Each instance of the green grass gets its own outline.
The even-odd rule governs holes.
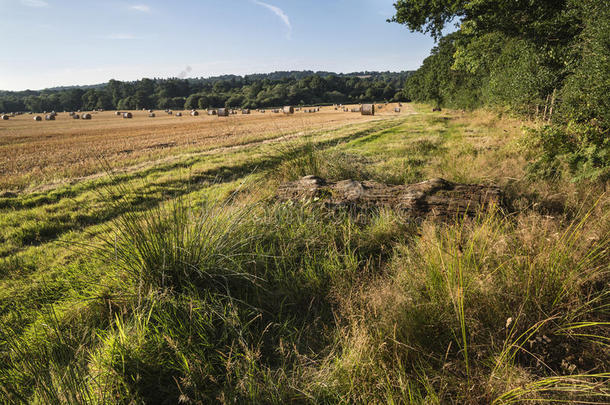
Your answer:
[[[313,133],[289,142],[260,145],[219,155],[191,156],[135,173],[115,175],[54,190],[3,198],[0,205],[0,402],[5,403],[410,403],[607,403],[610,399],[609,270],[610,203],[602,188],[587,184],[529,181],[519,143],[519,124],[485,112],[428,114],[429,107],[415,106],[420,114],[346,127],[329,133]],[[511,211],[494,210],[450,223],[425,222],[416,224],[391,209],[365,213],[329,212],[313,204],[279,203],[272,196],[277,185],[309,173],[335,180],[350,178],[400,184],[440,176],[452,181],[496,183],[506,191]]]

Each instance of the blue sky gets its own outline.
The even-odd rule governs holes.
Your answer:
[[[341,72],[369,70],[412,70],[420,66],[434,44],[432,39],[421,34],[411,33],[403,26],[385,22],[393,13],[392,0],[184,0],[166,1],[144,0],[127,1],[115,0],[87,1],[57,0],[0,0],[0,34],[4,48],[0,56],[0,89],[11,90],[38,89],[52,86],[101,83],[113,78],[119,80],[133,80],[145,77],[204,77],[226,73],[235,74],[261,73],[279,70],[323,70]]]

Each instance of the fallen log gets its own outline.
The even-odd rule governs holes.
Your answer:
[[[399,210],[411,217],[417,218],[432,217],[440,219],[454,219],[464,215],[474,216],[480,211],[493,205],[503,207],[503,197],[500,188],[493,186],[462,184],[455,183],[439,178],[428,180],[420,183],[405,185],[388,185],[371,181],[361,181],[347,180],[336,182],[328,182],[324,179],[314,176],[306,176],[296,181],[283,184],[278,189],[276,195],[280,201],[313,201],[323,204],[329,208],[339,208],[343,207],[355,209],[359,211],[380,208],[390,208]]]

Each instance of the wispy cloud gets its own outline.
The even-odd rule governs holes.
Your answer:
[[[42,0],[20,0],[23,5],[30,7],[42,8],[43,7],[48,7],[49,5],[46,1]]]
[[[138,39],[140,38],[132,34],[126,33],[115,33],[102,37],[106,39],[119,40],[131,40]]]
[[[292,31],[292,25],[289,18],[283,10],[276,6],[257,0],[252,0],[253,3],[266,8],[271,11],[279,17],[288,29],[287,38],[290,39]]]
[[[130,6],[130,9],[141,12],[149,13],[151,10],[151,9],[148,5],[144,4],[138,4]]]

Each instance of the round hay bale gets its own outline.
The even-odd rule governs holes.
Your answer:
[[[49,121],[54,120],[55,120],[55,115],[51,114],[47,114],[46,116],[45,114],[45,120]]]
[[[120,116],[123,114],[119,111],[116,111],[115,114],[116,116]]]
[[[217,110],[217,115],[223,117],[229,116],[230,110],[226,108],[220,108],[218,109]]]
[[[401,112],[401,108],[397,107],[394,109],[395,114],[396,113],[400,113]]]
[[[42,121],[42,117],[37,115],[32,118],[36,121]]]
[[[82,113],[82,119],[86,120],[90,120],[92,119],[92,115],[88,113],[84,113],[83,115]]]
[[[207,112],[208,115],[211,116],[218,114],[216,113],[218,112],[214,109],[209,109]]]
[[[122,115],[123,119],[131,119],[133,116],[131,112],[124,112]]]
[[[360,109],[361,115],[375,115],[375,105],[373,104],[362,104]]]
[[[179,112],[174,115],[177,117],[182,117],[182,113],[180,112]]]
[[[294,107],[290,106],[284,106],[283,109],[283,113],[286,114],[294,114]]]
[[[1,118],[3,120],[9,120],[9,116],[7,115],[2,115]]]
[[[80,119],[80,116],[77,114],[73,114],[72,117],[74,119]]]
[[[173,112],[170,110],[168,110],[167,113],[169,115],[173,115]]]
[[[153,110],[151,109],[148,110],[149,113],[153,113]]]
[[[150,112],[148,116],[152,118],[154,118],[156,116],[155,113]]]
[[[246,115],[250,114],[250,110],[248,109],[242,109],[241,111],[242,115]]]
[[[198,116],[199,114],[199,112],[195,110],[191,111],[190,115],[193,116]]]

